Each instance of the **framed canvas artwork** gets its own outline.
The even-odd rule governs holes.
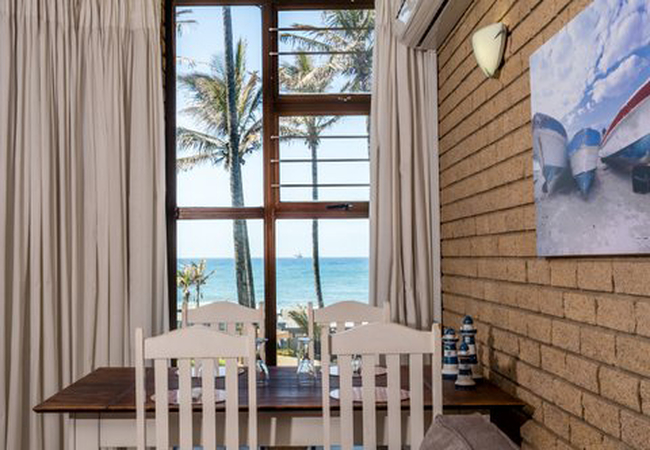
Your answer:
[[[650,253],[650,3],[646,0],[596,0],[530,57],[534,189],[537,217],[537,251],[540,256],[631,254]]]

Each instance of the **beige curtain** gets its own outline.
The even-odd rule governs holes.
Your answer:
[[[392,320],[418,328],[428,328],[434,319],[440,320],[439,218],[437,138],[437,65],[435,53],[410,49],[399,43],[393,32],[392,23],[401,2],[392,0],[376,0],[376,39],[374,53],[374,80],[371,121],[371,203],[370,208],[371,230],[370,295],[375,305],[390,301]]]
[[[63,448],[65,437],[62,418],[51,416],[44,419],[31,412],[33,406],[96,367],[131,364],[131,340],[135,327],[142,326],[149,334],[163,331],[167,323],[165,268],[164,149],[160,38],[160,2],[156,0],[0,0],[0,320],[0,448],[10,450]]]

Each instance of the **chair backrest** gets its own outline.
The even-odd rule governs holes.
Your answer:
[[[184,304],[182,312],[182,327],[199,324],[211,327],[217,329],[223,328],[227,334],[236,334],[237,325],[241,325],[245,334],[249,334],[249,330],[253,330],[257,327],[260,337],[264,336],[265,317],[264,312],[264,303],[260,302],[257,309],[246,307],[233,302],[221,301],[212,303],[196,308],[189,308]]]
[[[202,362],[202,407],[201,446],[206,450],[216,450],[217,445],[216,430],[215,380],[220,358],[225,360],[226,367],[225,380],[225,443],[228,450],[239,449],[239,396],[237,359],[244,358],[248,360],[248,444],[251,449],[257,448],[257,410],[254,336],[250,334],[245,336],[233,336],[202,326],[196,326],[176,330],[160,336],[144,339],[142,329],[136,329],[136,400],[137,450],[145,450],[146,440],[146,415],[145,360],[153,360],[155,383],[155,444],[157,450],[168,450],[170,446],[170,432],[168,386],[170,361],[175,358],[178,363],[178,417],[179,441],[177,445],[180,450],[192,450],[195,446],[193,434],[192,377],[191,370],[192,360]]]
[[[377,448],[377,426],[376,413],[375,368],[381,355],[385,355],[387,363],[387,411],[388,449],[393,450],[402,449],[401,410],[401,360],[404,355],[408,355],[409,364],[410,448],[418,449],[424,437],[424,355],[432,355],[431,374],[432,414],[434,418],[442,412],[441,342],[439,324],[434,324],[431,332],[415,330],[398,324],[373,323],[330,335],[322,329],[322,373],[329,373],[330,356],[338,356],[339,374],[341,449],[352,450],[354,443],[353,390],[352,355],[361,355],[362,361],[361,375],[362,379],[361,395],[362,403],[363,449],[373,449]],[[331,448],[330,379],[325,375],[322,379],[322,392],[324,431],[324,449]]]
[[[312,339],[309,344],[309,355],[313,362],[315,356],[314,339],[316,336],[316,327],[320,325],[321,329],[333,330],[338,333],[346,330],[346,324],[351,324],[353,328],[363,324],[379,322],[390,323],[390,304],[386,301],[382,307],[377,307],[364,303],[356,301],[343,301],[321,308],[314,309],[312,301],[308,303],[308,334]]]

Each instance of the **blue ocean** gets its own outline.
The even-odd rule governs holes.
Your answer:
[[[325,305],[345,300],[368,301],[369,280],[368,275],[368,258],[321,258],[320,270],[324,301]],[[277,258],[277,310],[306,304],[309,300],[316,303],[316,298],[311,258]],[[201,305],[216,301],[237,301],[237,294],[234,264],[234,260],[226,258],[203,258],[206,262],[206,273],[214,272],[202,290]],[[255,257],[252,261],[253,268],[256,302],[264,301],[264,281],[263,260]],[[198,262],[203,259],[184,259],[178,258],[178,269],[192,262]],[[190,301],[194,302],[194,291]],[[178,299],[182,298],[179,290]]]

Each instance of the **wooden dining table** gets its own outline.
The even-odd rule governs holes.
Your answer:
[[[135,371],[133,368],[99,368],[33,408],[37,414],[68,414],[72,426],[70,444],[74,450],[135,446]],[[319,375],[307,383],[299,382],[295,367],[270,367],[270,378],[257,386],[259,446],[307,446],[322,445],[322,392]],[[518,431],[522,418],[524,403],[486,380],[480,382],[474,391],[455,390],[453,381],[444,380],[443,385],[443,406],[445,414],[454,413],[478,412],[489,415],[490,419],[516,442],[520,441]],[[246,373],[242,373],[239,379],[241,420],[240,435],[246,437],[247,392]],[[146,409],[153,411],[154,405],[150,398],[154,391],[153,370],[147,369],[146,378],[147,400]],[[431,409],[431,384],[425,381],[424,392],[424,409]],[[385,408],[378,404],[377,419],[378,429],[385,428]],[[169,377],[169,388],[173,389],[177,384],[176,370],[171,367]],[[403,388],[408,389],[408,368],[403,368],[401,383]],[[405,426],[408,419],[408,399],[402,403]],[[376,386],[386,386],[386,377],[377,376]],[[332,399],[331,406],[335,416],[339,403]],[[338,377],[331,377],[331,387],[336,389]],[[223,404],[216,404],[217,411],[223,410]],[[223,380],[217,379],[217,389]],[[339,427],[333,426],[334,436]],[[198,404],[194,407],[199,411],[202,405]],[[355,407],[361,415],[360,404]],[[170,410],[174,412],[174,406],[170,404]],[[408,433],[402,432],[406,440]],[[199,377],[194,382],[201,383]]]

